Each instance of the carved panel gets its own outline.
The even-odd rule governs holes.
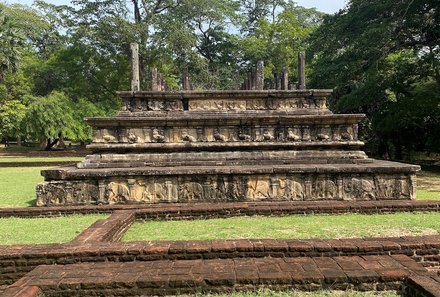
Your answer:
[[[211,99],[207,98],[203,99],[196,99],[186,98],[188,105],[188,109],[192,111],[229,110],[272,110],[293,111],[307,108],[314,109],[326,109],[326,99],[321,97],[317,98],[313,97],[291,98],[278,98],[273,97],[269,98],[241,98],[233,99],[219,98]],[[139,98],[125,98],[122,106],[121,111],[126,112],[170,111],[183,111],[183,103],[184,99],[170,98],[165,99]]]
[[[105,204],[138,203],[176,202],[219,201],[236,201],[285,200],[366,200],[389,199],[414,199],[414,186],[412,176],[387,174],[376,175],[368,174],[345,174],[341,175],[315,174],[299,174],[243,175],[206,175],[163,177],[138,177],[107,179],[98,182],[90,181],[48,182],[40,184],[37,188],[37,206],[50,205],[90,204],[100,203]]]
[[[168,142],[172,143],[191,142],[249,142],[253,141],[260,142],[302,142],[317,141],[321,142],[338,141],[351,141],[357,139],[353,125],[332,126],[328,125],[302,125],[282,126],[275,125],[271,126],[233,126],[201,127],[155,127],[133,128],[102,128],[93,130],[93,139],[94,143],[125,143],[129,144],[138,143],[163,143]]]

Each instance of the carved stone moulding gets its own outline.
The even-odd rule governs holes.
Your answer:
[[[303,110],[310,114],[323,113],[331,113],[326,106],[326,98],[331,95],[332,90],[304,90],[282,91],[267,90],[265,91],[213,91],[205,92],[189,91],[169,93],[157,92],[118,92],[119,96],[123,99],[123,105],[120,115],[128,116],[131,114],[156,111],[206,111],[251,110],[255,111],[262,110],[276,110],[293,112]]]
[[[296,171],[292,170],[273,170],[268,174],[264,168],[240,168],[236,170],[224,168],[220,171],[230,173],[224,173],[200,169],[182,171],[182,169],[172,170],[151,170],[149,175],[139,175],[140,171],[133,170],[130,175],[119,175],[122,171],[111,172],[107,174],[103,171],[87,174],[82,171],[78,172],[72,176],[64,175],[65,179],[51,180],[46,177],[47,181],[37,186],[37,206],[89,204],[151,203],[166,202],[264,201],[339,200],[357,200],[361,201],[391,199],[415,199],[415,173],[417,166],[405,168],[404,172],[396,168],[382,168],[381,172],[373,173],[369,170],[351,169],[347,166],[337,172],[332,172],[332,167],[305,171],[300,168]],[[84,179],[72,179],[76,176]]]
[[[189,143],[194,144],[199,143],[215,143],[223,145],[229,143],[269,142],[280,143],[302,143],[306,145],[311,142],[330,143],[354,142],[358,141],[358,122],[364,115],[351,115],[351,117],[336,115],[317,117],[273,117],[234,119],[230,117],[223,119],[208,117],[190,119],[186,118],[171,119],[167,118],[128,119],[87,119],[93,128],[93,145],[102,144],[152,144],[156,143],[167,144]]]

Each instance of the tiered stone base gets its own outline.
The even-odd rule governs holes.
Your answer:
[[[113,204],[124,203],[192,202],[249,201],[316,200],[371,200],[394,199],[415,199],[415,173],[420,167],[385,161],[363,160],[356,163],[342,164],[290,164],[281,165],[200,166],[116,168],[80,169],[73,167],[66,167],[43,171],[46,181],[37,187],[37,205]]]

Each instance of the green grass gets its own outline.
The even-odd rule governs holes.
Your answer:
[[[39,172],[47,167],[14,167],[10,168],[0,168],[0,207],[25,207],[34,205],[36,195],[35,190],[37,184],[43,181],[43,178]]]
[[[414,236],[420,235],[437,234],[440,230],[440,213],[397,213],[399,214],[376,215],[345,214],[341,215],[321,215],[305,216],[301,215],[285,217],[238,217],[234,218],[186,221],[160,221],[136,222],[124,235],[123,240],[127,241],[140,240],[200,240],[254,238],[295,238],[299,239],[316,238],[328,239],[339,238],[374,237]]]
[[[283,292],[279,292],[267,290],[260,290],[256,292],[246,292],[229,294],[225,294],[195,295],[198,296],[223,297],[399,297],[396,293],[391,291],[381,292],[363,292],[341,291],[329,291],[307,292],[289,291]]]
[[[417,189],[417,194],[416,192],[417,198],[417,200],[440,200],[440,191],[429,190],[423,189]]]
[[[72,161],[72,163],[79,162],[77,161],[81,161],[85,158],[83,157],[19,157],[13,156],[15,157],[0,157],[0,162],[11,163],[18,162],[22,163],[39,162],[57,162]]]
[[[75,238],[78,234],[84,230],[96,221],[100,219],[105,219],[107,215],[89,215],[85,216],[80,215],[70,216],[51,218],[0,218],[0,245],[21,244],[32,244],[55,243],[61,243],[70,241]]]

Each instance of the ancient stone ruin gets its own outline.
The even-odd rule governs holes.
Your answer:
[[[326,107],[326,100],[332,90],[291,90],[281,91],[269,90],[265,91],[240,91],[120,92],[124,105],[116,117],[85,119],[93,128],[93,142],[87,147],[94,152],[75,166],[57,168],[41,171],[46,181],[37,186],[37,206],[63,205],[178,202],[333,200],[415,199],[415,174],[419,166],[369,159],[361,149],[363,143],[358,138],[358,124],[365,116],[360,114],[334,114]]]

